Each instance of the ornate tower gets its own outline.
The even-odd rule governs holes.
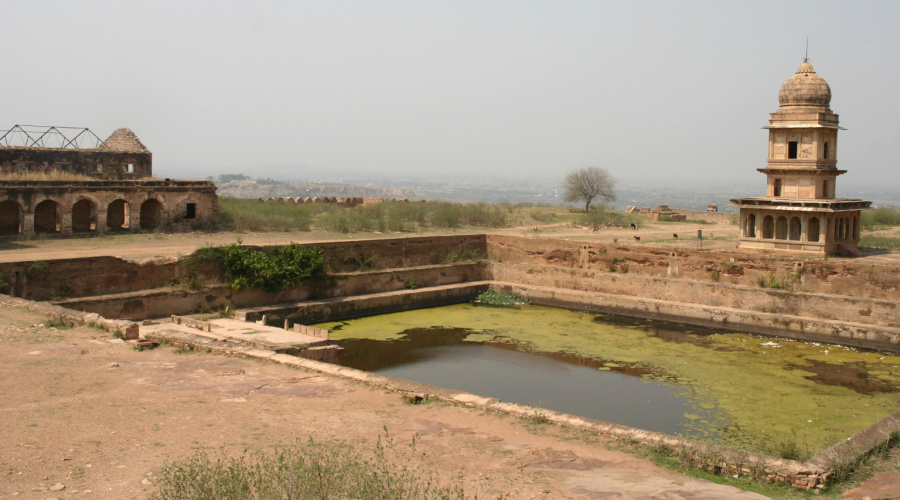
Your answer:
[[[769,117],[768,159],[766,168],[758,170],[767,176],[766,197],[731,199],[741,209],[741,236],[739,248],[811,253],[824,255],[857,253],[858,249],[861,210],[870,207],[868,201],[835,198],[836,177],[847,171],[837,169],[837,152],[838,116],[830,109],[831,91],[826,81],[816,73],[810,63],[804,60],[797,72],[782,85],[779,95],[779,109]]]

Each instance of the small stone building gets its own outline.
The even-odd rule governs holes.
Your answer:
[[[45,233],[68,235],[78,233],[103,233],[109,231],[136,232],[142,230],[153,230],[175,222],[201,223],[217,221],[218,217],[218,203],[215,185],[209,181],[190,181],[152,178],[152,154],[128,128],[120,128],[102,143],[90,130],[59,127],[34,127],[17,125],[0,136],[0,235]],[[93,147],[80,147],[93,139]]]
[[[757,170],[767,175],[766,196],[735,199],[731,200],[740,210],[741,235],[739,249],[797,252],[821,255],[852,254],[858,252],[861,210],[868,208],[872,202],[855,199],[835,198],[836,177],[847,171],[837,169],[837,158],[838,116],[830,110],[831,90],[826,81],[816,73],[808,61],[804,60],[797,73],[784,83],[779,94],[780,109],[770,115],[769,125],[764,128],[769,130],[767,168]]]

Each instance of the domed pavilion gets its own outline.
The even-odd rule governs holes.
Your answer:
[[[830,109],[831,91],[826,81],[818,75],[808,61],[804,60],[797,72],[782,85],[779,95],[779,109],[770,115],[769,125],[764,128],[769,130],[767,167],[759,170],[767,176],[766,196],[730,200],[740,208],[741,235],[739,249],[768,250],[824,255],[851,255],[858,252],[861,210],[868,208],[872,202],[855,199],[835,198],[836,178],[847,171],[837,169],[837,154],[838,116]]]

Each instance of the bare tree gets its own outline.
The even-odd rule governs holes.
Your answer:
[[[563,195],[563,202],[585,201],[585,211],[589,211],[591,204],[596,197],[606,201],[615,200],[615,181],[606,169],[595,167],[588,167],[571,171],[566,177],[562,185]]]

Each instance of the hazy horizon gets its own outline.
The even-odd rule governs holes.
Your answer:
[[[767,133],[760,129],[778,106],[778,90],[802,63],[808,36],[810,62],[832,87],[832,109],[841,116],[838,167],[847,170],[838,185],[892,188],[899,184],[889,147],[900,139],[900,127],[884,110],[899,109],[900,68],[896,65],[900,4],[891,1],[695,2],[383,2],[339,1],[291,3],[98,1],[89,3],[12,1],[4,5],[0,38],[9,49],[5,53],[1,130],[19,124],[86,126],[103,138],[122,125],[131,128],[154,154],[154,173],[161,177],[201,178],[230,172],[292,181],[365,174],[394,178],[438,176],[560,180],[568,170],[592,165],[606,168],[621,182],[667,185],[746,184],[763,189]]]

